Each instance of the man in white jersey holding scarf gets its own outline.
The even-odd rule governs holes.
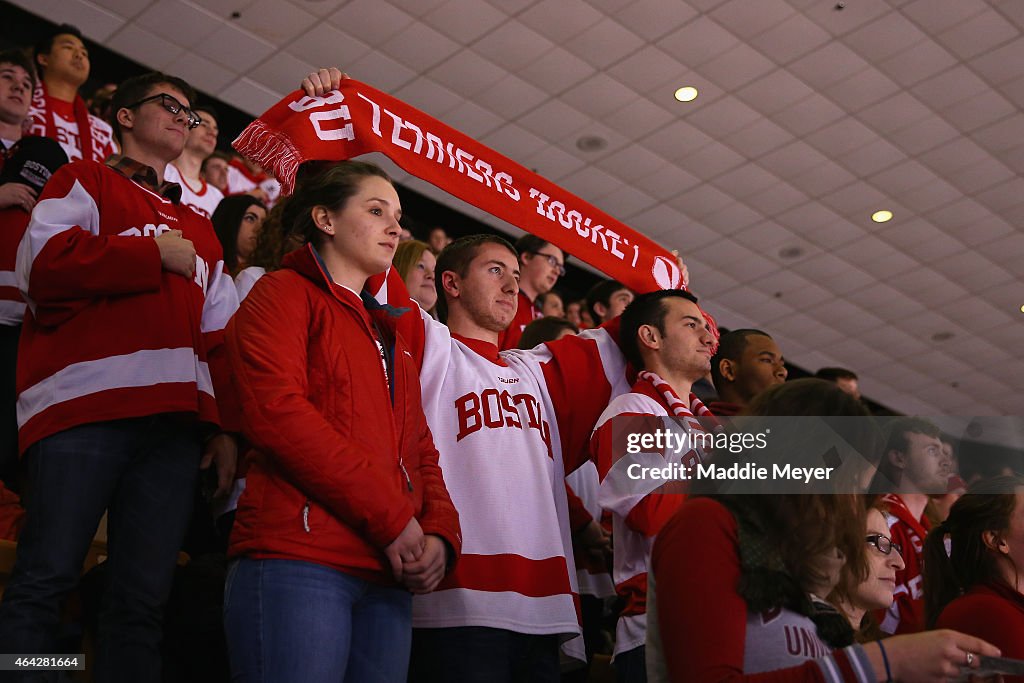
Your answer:
[[[529,351],[498,352],[498,335],[514,318],[518,291],[518,260],[513,246],[498,236],[478,235],[459,239],[444,250],[437,260],[438,311],[448,328],[421,312],[407,336],[422,339],[421,379],[425,413],[440,454],[440,463],[455,505],[464,521],[464,553],[455,569],[434,592],[414,599],[414,640],[410,681],[558,681],[560,643],[579,635],[575,578],[564,479],[565,471],[574,469],[595,421],[612,397],[627,390],[624,359],[608,329],[598,329]],[[389,285],[389,302],[406,306],[405,293]],[[587,391],[580,395],[579,380],[588,377]]]

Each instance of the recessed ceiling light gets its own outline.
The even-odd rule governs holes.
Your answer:
[[[674,94],[675,99],[680,102],[690,102],[697,98],[698,94],[697,88],[692,86],[684,86],[676,90]]]
[[[892,219],[893,215],[891,211],[885,210],[879,210],[872,214],[871,218],[874,222],[879,223],[883,223],[888,221]]]
[[[1024,305],[1022,305],[1020,309],[1023,314],[1024,312]]]
[[[595,135],[586,135],[579,138],[578,139],[575,146],[582,151],[589,152],[599,151],[605,148],[608,144],[606,139]]]

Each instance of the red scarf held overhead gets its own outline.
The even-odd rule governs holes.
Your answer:
[[[91,123],[87,107],[82,97],[76,94],[72,104],[74,115],[78,130],[78,136],[81,147],[81,158],[85,160],[95,160],[93,145]],[[41,110],[44,120],[41,124],[45,125],[45,136],[53,140],[59,140],[56,124],[54,118],[56,114],[47,106],[50,99],[43,82],[40,78],[33,93],[33,107]],[[39,120],[34,117],[33,127],[39,125]]]
[[[384,93],[352,79],[344,79],[339,89],[314,98],[295,90],[247,127],[232,145],[240,152],[274,174],[286,195],[292,193],[299,164],[312,160],[342,160],[380,151],[407,172],[550,243],[588,263],[637,292],[685,287],[675,257],[661,246],[551,182],[441,122]]]

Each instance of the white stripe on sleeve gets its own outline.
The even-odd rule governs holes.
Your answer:
[[[41,412],[66,401],[113,389],[145,387],[168,383],[196,383],[198,390],[214,397],[213,384],[207,363],[199,360],[191,347],[146,350],[68,365],[56,373],[27,389],[18,396],[17,411],[19,428]]]

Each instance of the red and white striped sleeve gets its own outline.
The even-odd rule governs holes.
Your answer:
[[[158,290],[161,284],[162,270],[159,250],[154,240],[126,236],[101,234],[99,212],[96,198],[101,192],[103,166],[92,161],[67,164],[57,171],[44,188],[19,247],[15,271],[17,283],[34,315],[43,324],[55,324],[75,313],[93,297],[127,294]]]
[[[238,293],[232,279],[225,269],[221,257],[212,268],[204,302],[200,326],[218,406],[221,430],[240,433],[242,427],[241,410],[233,382],[225,347],[225,329],[229,321],[239,307]]]

